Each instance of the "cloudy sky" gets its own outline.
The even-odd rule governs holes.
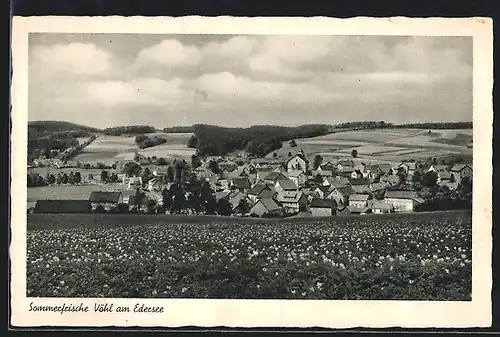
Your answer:
[[[334,123],[357,120],[381,120],[398,123],[428,121],[472,121],[472,39],[456,37],[329,36],[185,35],[102,34],[29,34],[29,120],[63,120],[98,127],[138,124],[145,124],[160,127],[204,123],[229,126],[246,126],[258,124],[293,125],[311,123]]]

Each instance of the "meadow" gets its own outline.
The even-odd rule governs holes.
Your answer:
[[[80,200],[84,200],[88,199],[92,191],[104,191],[108,188],[100,185],[92,184],[80,185],[55,185],[36,187],[31,187],[27,188],[27,202],[35,202],[38,200],[47,199],[58,200],[67,199]]]
[[[317,137],[296,139],[297,147],[293,149],[288,142],[283,142],[283,147],[275,152],[281,157],[286,157],[289,151],[294,152],[301,148],[308,154],[311,160],[316,154],[320,154],[328,160],[349,156],[354,148],[358,153],[358,157],[366,162],[398,162],[413,159],[417,160],[432,157],[442,158],[451,154],[467,157],[472,155],[472,148],[468,147],[472,140],[472,130],[432,130],[428,134],[428,130],[416,129],[377,129],[373,130],[363,130],[339,132]],[[274,156],[271,152],[268,157]]]
[[[295,219],[268,220],[212,217],[94,215],[28,215],[27,252],[27,296],[38,297],[203,298],[330,299],[344,300],[350,299],[471,300],[471,274],[472,262],[471,241],[472,221],[470,212],[435,212],[430,213]]]

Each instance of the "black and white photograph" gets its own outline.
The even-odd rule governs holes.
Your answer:
[[[479,157],[475,147],[490,143],[491,139],[472,144],[492,132],[475,128],[481,113],[489,119],[488,111],[476,112],[474,41],[473,35],[377,34],[335,34],[234,33],[82,32],[33,32],[27,33],[25,139],[25,203],[25,290],[29,312],[50,311],[46,302],[37,303],[36,299],[64,299],[80,305],[79,299],[113,299],[156,300],[141,307],[154,313],[162,299],[226,300],[287,300],[291,303],[337,301],[370,301],[471,303],[473,299],[473,263],[477,257],[472,236],[480,226],[488,234],[492,223],[472,223],[477,187],[491,169],[488,154]],[[128,312],[125,307],[97,301],[89,309],[98,312]]]

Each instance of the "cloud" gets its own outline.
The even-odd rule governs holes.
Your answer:
[[[139,69],[150,66],[160,66],[176,68],[179,67],[189,67],[197,65],[200,61],[200,55],[199,51],[196,47],[186,46],[174,39],[167,39],[153,46],[141,50],[137,55],[134,66]]]
[[[59,74],[77,76],[91,76],[108,74],[112,70],[113,55],[91,43],[70,43],[68,44],[58,44],[47,46],[37,46],[33,48],[30,60],[31,71],[36,71],[43,76],[54,76]]]

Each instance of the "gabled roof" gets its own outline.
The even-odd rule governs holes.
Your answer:
[[[231,199],[229,200],[233,207],[234,208],[238,206],[238,205],[242,199],[246,199],[248,197],[245,194],[240,192],[231,197]]]
[[[256,196],[261,199],[266,199],[273,198],[276,193],[275,191],[267,190],[263,190]]]
[[[462,170],[466,167],[472,168],[470,165],[466,164],[455,164],[451,169],[451,171],[456,172],[460,172]]]
[[[328,170],[315,170],[317,171],[313,171],[312,174],[314,176],[319,175],[323,177],[331,177],[333,176],[333,172]]]
[[[292,180],[288,179],[283,179],[285,180],[278,180],[276,184],[280,186],[283,190],[297,190],[298,187],[295,184]]]
[[[251,186],[249,181],[248,178],[244,177],[238,177],[240,178],[235,178],[231,179],[231,185],[239,189],[250,189]]]
[[[380,178],[381,183],[382,182],[387,182],[391,184],[392,185],[398,184],[400,179],[398,175],[385,175]]]
[[[273,181],[275,182],[282,179],[287,179],[286,176],[279,172],[276,172],[272,171],[267,174],[265,178],[263,178],[264,180]]]
[[[218,200],[228,197],[230,195],[230,191],[224,190],[226,191],[221,191],[215,192],[215,196],[216,200]]]
[[[448,171],[448,169],[446,165],[441,165],[435,164],[437,165],[433,165],[429,168],[429,172],[433,167],[434,171],[439,172],[443,172]]]
[[[328,186],[320,185],[322,186],[318,186],[315,190],[319,189],[320,191],[324,193],[327,193],[335,188],[331,187],[333,186]]]
[[[34,213],[91,213],[91,206],[89,200],[38,200],[35,205]]]
[[[367,178],[360,178],[358,179],[350,179],[350,182],[353,186],[358,185],[368,185],[370,184],[370,180]]]
[[[351,196],[350,195],[355,193],[351,186],[344,186],[336,189],[339,193],[345,197]]]
[[[370,164],[365,166],[365,171],[373,172],[377,172],[381,171],[380,167],[378,166],[380,165]]]
[[[302,192],[298,191],[290,192],[292,191],[284,191],[286,192],[282,192],[278,193],[277,198],[278,201],[283,203],[284,202],[298,202],[303,195],[304,197],[304,194]]]
[[[364,194],[371,193],[371,189],[370,189],[369,185],[353,185],[352,188],[355,193],[360,194]]]
[[[370,196],[367,194],[353,194],[349,196],[349,201],[366,201],[368,200]]]
[[[438,172],[438,175],[440,179],[445,180],[450,180],[452,175],[452,173],[447,171],[445,172]]]
[[[290,177],[299,177],[300,175],[304,175],[304,172],[301,170],[291,170],[287,172],[286,171],[285,169],[286,174]]]
[[[331,199],[313,198],[310,205],[310,208],[336,208],[337,206],[337,204],[335,200]]]
[[[336,165],[340,165],[339,164],[345,167],[346,166],[354,166],[354,162],[352,160],[348,159],[342,159],[338,161]]]
[[[391,185],[388,183],[380,182],[378,183],[372,183],[369,185],[370,189],[374,191],[378,191],[389,187]]]
[[[252,208],[259,203],[260,203],[265,207],[267,211],[272,211],[279,210],[280,208],[278,204],[272,199],[271,198],[268,198],[264,199],[259,199],[252,207]]]
[[[343,166],[342,171],[342,173],[351,173],[355,171],[354,168],[355,167],[349,166]]]
[[[307,163],[308,161],[306,157],[301,153],[296,153],[298,154],[293,155],[285,161],[285,165],[287,165],[290,161],[296,157],[298,157],[305,161]]]
[[[392,165],[387,163],[381,163],[383,164],[378,164],[378,166],[381,172],[386,173],[390,171],[392,169]]]
[[[269,186],[263,183],[259,182],[260,183],[255,184],[248,193],[254,195],[259,195],[262,191],[266,190],[270,190]]]
[[[385,196],[385,198],[406,199],[413,199],[418,198],[418,194],[412,191],[403,191],[397,190],[399,191],[386,191]]]
[[[414,162],[403,162],[398,166],[402,167],[401,166],[405,165],[410,169],[412,170],[416,169],[416,163]]]
[[[98,191],[97,191],[92,191],[90,195],[89,200],[90,202],[101,203],[118,203],[119,201],[120,196],[122,196],[121,192]]]

